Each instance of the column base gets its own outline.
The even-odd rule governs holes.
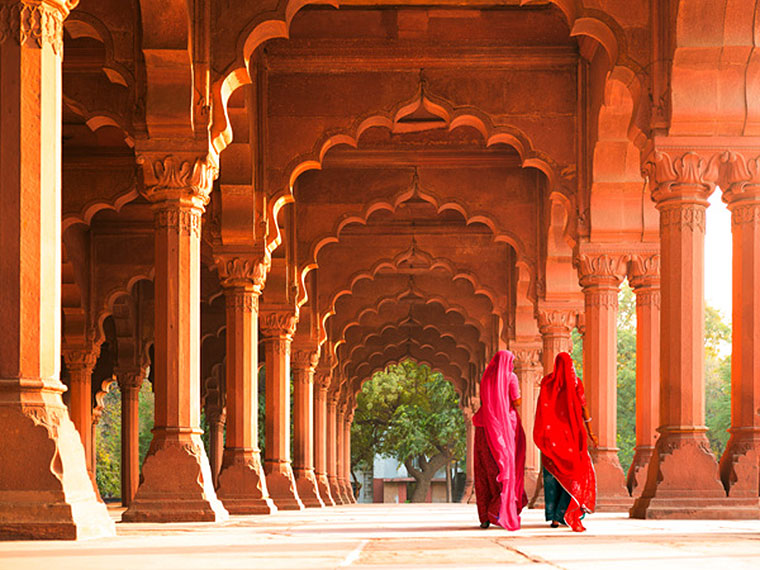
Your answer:
[[[295,479],[291,467],[289,463],[277,463],[273,465],[265,462],[266,476],[267,485],[269,490],[270,496],[278,509],[283,510],[303,510],[305,507],[299,496],[296,486]]]
[[[306,508],[323,508],[325,504],[320,496],[316,477],[313,470],[296,470],[296,487],[299,497]]]
[[[633,498],[638,497],[642,492],[645,486],[648,466],[654,451],[654,446],[636,446],[634,456],[630,467],[627,474],[626,487]]]
[[[0,401],[0,423],[3,435],[0,439],[0,538],[6,540],[46,539],[67,540],[115,536],[115,527],[104,504],[97,500],[85,464],[85,456],[81,438],[60,399],[60,395],[53,396],[59,402],[26,406],[16,401],[9,404]]]
[[[648,469],[646,485],[640,497],[636,499],[630,511],[631,518],[650,519],[751,519],[760,518],[760,501],[759,497],[747,498],[727,497],[724,489],[718,478],[718,466],[703,432],[687,432],[683,433],[663,434],[658,441]]]
[[[345,500],[342,494],[342,490],[339,483],[337,477],[328,475],[328,480],[330,485],[330,489],[331,495],[336,505],[340,505],[345,504]]]
[[[142,467],[141,484],[129,507],[122,515],[122,522],[175,522],[224,521],[228,519],[228,513],[217,497],[213,487],[210,467],[199,435],[192,433],[183,433],[155,436]]]
[[[543,476],[542,471],[539,471],[534,491],[529,497],[528,508],[533,509],[545,509],[545,502],[543,482]]]
[[[335,506],[335,502],[332,496],[328,479],[326,474],[322,473],[320,474],[316,474],[316,476],[318,491],[320,497],[323,501],[326,506]]]
[[[538,481],[540,477],[539,472],[534,469],[526,468],[524,476],[524,488],[526,495],[528,499],[532,498],[535,493],[536,489],[538,485]]]
[[[223,456],[221,470],[218,477],[218,484],[217,495],[230,514],[250,515],[261,514],[270,514],[276,512],[277,508],[269,495],[258,451],[231,449],[225,449]]]
[[[472,504],[476,502],[475,498],[474,481],[472,480],[466,480],[463,491],[460,501],[461,504]]]
[[[597,492],[595,512],[613,512],[628,511],[634,502],[625,485],[625,476],[618,458],[616,449],[600,449],[591,451],[596,477]]]
[[[343,504],[352,504],[352,494],[350,486],[345,479],[339,477],[338,483],[341,495],[341,499],[343,500]]]
[[[720,461],[720,474],[723,485],[729,497],[740,497],[757,498],[760,493],[760,430],[756,431],[754,429],[744,430],[731,429],[732,433],[724,453]]]

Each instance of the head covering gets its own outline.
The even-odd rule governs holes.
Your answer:
[[[485,428],[489,448],[499,468],[498,481],[502,484],[500,509],[497,523],[508,530],[517,530],[520,526],[519,513],[525,503],[524,476],[525,439],[519,417],[511,402],[520,397],[519,382],[513,371],[514,356],[510,351],[503,350],[496,353],[484,372],[480,385],[481,408],[473,416],[473,425]]]
[[[587,435],[581,410],[585,404],[585,397],[582,384],[577,378],[574,370],[571,356],[563,351],[556,356],[554,371],[542,379],[539,394],[534,426],[534,442],[541,451],[543,465],[570,495],[572,500],[565,514],[565,520],[572,529],[580,524],[580,519],[584,512],[591,512],[595,509],[596,486],[594,469],[588,451]]]

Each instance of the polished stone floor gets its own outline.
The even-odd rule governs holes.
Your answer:
[[[587,519],[588,532],[578,535],[564,529],[549,529],[540,511],[530,510],[523,517],[523,528],[514,534],[494,527],[484,531],[477,526],[475,506],[446,504],[408,505],[355,505],[297,512],[281,512],[267,517],[234,517],[225,524],[118,524],[116,538],[77,542],[0,542],[0,570],[33,569],[55,570],[180,569],[337,569],[344,568],[387,569],[412,568],[484,569],[520,566],[529,569],[549,568],[573,569],[705,569],[732,570],[760,568],[760,521],[632,521],[622,514],[596,514]],[[121,511],[114,509],[111,514],[118,520]]]

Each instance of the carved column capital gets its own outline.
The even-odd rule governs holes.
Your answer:
[[[542,364],[541,356],[542,354],[542,347],[527,347],[525,348],[516,348],[512,351],[515,356],[515,369],[521,368],[525,369],[532,368],[541,368]]]
[[[732,213],[732,227],[747,225],[760,226],[760,156],[749,157],[744,153],[738,153],[730,152],[727,162],[725,188],[722,198],[727,204]]]
[[[321,393],[326,394],[331,384],[332,379],[332,375],[330,371],[317,370],[314,377],[315,384]]]
[[[266,308],[261,311],[259,318],[259,323],[263,340],[283,338],[290,340],[295,332],[299,316],[297,309],[293,308],[274,309]]]
[[[602,252],[580,252],[574,260],[579,274],[581,286],[585,288],[609,288],[617,290],[625,275],[626,265],[629,258],[628,254]]]
[[[721,164],[726,162],[728,153],[720,151],[713,151],[700,153],[689,150],[675,149],[657,149],[653,151],[643,165],[642,172],[649,179],[653,197],[659,209],[668,202],[673,201],[679,202],[685,200],[706,203],[707,199],[714,189],[719,179]]]
[[[65,364],[67,369],[72,376],[79,372],[88,373],[92,371],[97,361],[97,353],[91,349],[64,349],[62,352]]]
[[[9,2],[0,2],[0,44],[6,41],[13,41],[20,46],[41,49],[46,46],[50,47],[56,55],[63,57],[63,22],[70,12],[77,4],[79,0],[43,0],[37,1],[17,0]]]
[[[159,208],[172,206],[196,210],[202,214],[209,200],[213,182],[218,174],[218,167],[206,152],[169,152],[153,150],[138,151],[137,162],[142,165],[145,184],[143,196]]]
[[[295,347],[291,355],[291,364],[294,369],[307,369],[314,370],[319,362],[320,355],[319,350],[309,349],[305,349],[301,347]]]
[[[635,254],[631,256],[629,272],[629,282],[634,290],[638,290],[646,288],[659,288],[660,280],[660,275],[661,257],[659,252],[655,253],[643,253]]]
[[[214,255],[222,287],[226,288],[235,287],[251,288],[259,295],[264,287],[268,271],[271,267],[271,256],[267,251],[264,255],[258,256],[248,253],[222,253]]]
[[[570,309],[548,308],[538,308],[537,314],[539,329],[542,334],[548,334],[554,332],[568,333],[576,326],[578,313],[577,309]]]
[[[140,390],[146,376],[146,370],[142,369],[119,369],[114,371],[120,390],[123,392],[130,389],[136,390]]]

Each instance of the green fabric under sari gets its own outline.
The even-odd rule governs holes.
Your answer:
[[[564,517],[565,512],[571,500],[570,496],[559,483],[555,477],[545,468],[542,468],[545,497],[545,519],[548,521],[556,521],[564,525],[565,524]]]

